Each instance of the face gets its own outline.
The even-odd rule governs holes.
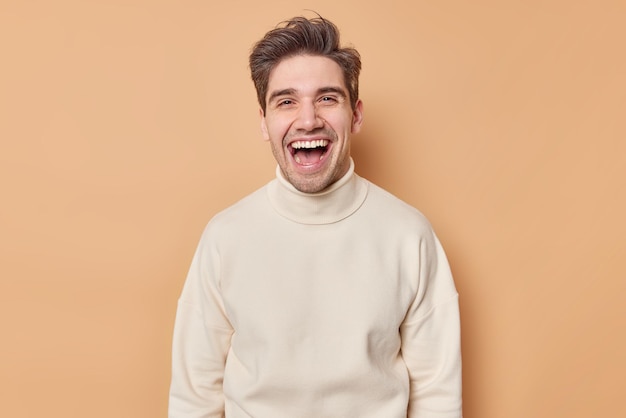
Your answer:
[[[270,142],[273,154],[285,178],[301,192],[314,193],[321,191],[339,179],[348,171],[350,164],[350,135],[359,132],[362,122],[362,104],[359,99],[354,109],[351,108],[349,94],[345,84],[342,71],[338,64],[326,57],[305,55],[299,55],[282,60],[271,72],[268,84],[265,115],[261,110],[261,126],[264,138]]]

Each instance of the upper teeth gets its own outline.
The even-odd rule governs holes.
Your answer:
[[[329,141],[324,139],[320,140],[306,141],[296,141],[291,144],[291,145],[294,149],[309,148],[324,147],[328,145]]]

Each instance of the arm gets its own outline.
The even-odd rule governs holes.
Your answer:
[[[460,327],[458,297],[444,252],[437,238],[433,235],[420,244],[420,276],[416,297],[404,322],[401,327],[402,355],[408,369],[410,378],[410,397],[407,418],[462,418],[461,375]]]
[[[169,418],[222,418],[224,414],[224,398],[222,386],[226,358],[230,345],[230,341],[233,330],[226,316],[219,288],[219,258],[208,242],[206,232],[196,252],[179,301],[174,330],[172,354],[172,375],[169,402]]]

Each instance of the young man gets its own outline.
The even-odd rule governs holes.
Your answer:
[[[278,164],[275,180],[212,218],[203,234],[180,297],[174,335],[169,418],[325,418],[461,418],[461,374],[459,318],[457,294],[443,250],[426,219],[418,211],[356,174],[350,154],[350,136],[360,130],[364,112],[358,96],[358,80],[361,64],[357,50],[340,47],[337,27],[323,18],[295,18],[266,34],[254,47],[249,61],[261,109],[261,128]]]

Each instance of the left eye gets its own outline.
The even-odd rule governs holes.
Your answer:
[[[336,100],[333,97],[325,96],[321,98],[321,101],[326,102],[330,102]]]

